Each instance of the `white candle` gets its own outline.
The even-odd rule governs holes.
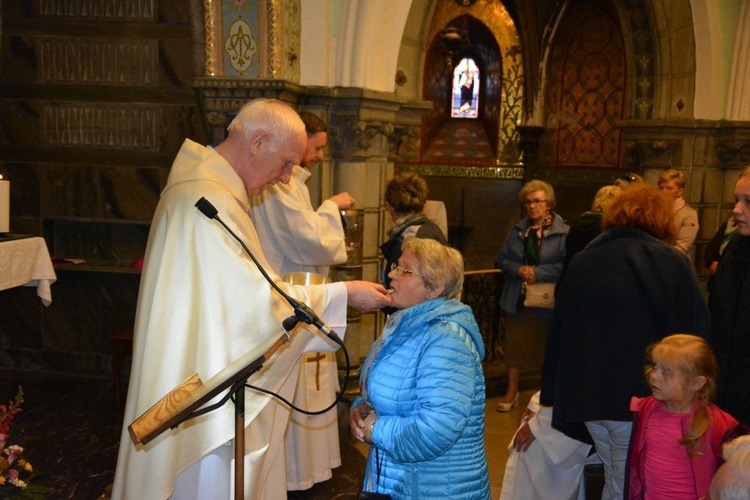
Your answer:
[[[0,174],[0,233],[5,233],[9,232],[9,219],[10,197],[10,181],[2,178]]]

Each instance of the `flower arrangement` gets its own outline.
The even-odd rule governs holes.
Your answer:
[[[6,405],[0,405],[0,500],[18,498],[41,499],[54,489],[48,487],[30,484],[31,479],[35,478],[35,472],[31,464],[23,456],[23,447],[16,445],[6,445],[10,435],[11,426],[15,417],[21,411],[21,405],[24,401],[22,388],[19,386],[16,396]]]

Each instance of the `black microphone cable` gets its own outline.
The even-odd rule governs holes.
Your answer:
[[[329,406],[324,409],[316,411],[305,410],[297,407],[283,397],[271,391],[245,383],[245,387],[273,396],[294,410],[307,415],[319,415],[327,412],[334,408],[342,398],[345,389],[348,385],[350,374],[350,359],[346,348],[340,337],[319,318],[312,308],[290,296],[281,289],[268,274],[241,238],[230,228],[224,222],[218,215],[218,209],[203,196],[196,202],[195,207],[205,216],[209,219],[215,219],[241,246],[245,252],[251,259],[266,280],[292,307],[295,314],[283,320],[282,327],[290,339],[290,332],[301,322],[315,326],[330,339],[342,348],[346,362],[346,374],[341,392]],[[210,409],[225,403],[230,396],[234,402],[234,391],[230,391],[228,395]]]

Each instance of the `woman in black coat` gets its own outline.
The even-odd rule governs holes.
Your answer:
[[[716,275],[712,284],[711,295],[712,328],[710,341],[715,352],[719,368],[717,404],[732,415],[743,424],[750,425],[750,165],[744,169],[735,185],[735,203],[733,213],[736,230],[721,256]]]
[[[605,484],[604,499],[622,498],[626,458],[632,422],[629,404],[631,396],[647,396],[650,392],[642,371],[645,347],[672,333],[691,333],[707,338],[709,325],[708,311],[692,264],[686,256],[670,246],[675,236],[670,203],[656,189],[644,185],[627,189],[615,199],[604,216],[602,233],[573,258],[558,289],[555,313],[549,333],[542,384],[542,405],[553,406],[553,425],[565,433],[583,422],[591,435],[605,467]]]

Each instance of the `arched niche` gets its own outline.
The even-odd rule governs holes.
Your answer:
[[[523,77],[524,73],[518,34],[515,23],[502,3],[488,0],[479,0],[468,7],[457,5],[456,1],[439,0],[435,5],[427,32],[422,42],[425,48],[424,69],[422,75],[422,99],[433,102],[433,109],[423,118],[422,139],[422,150],[425,150],[444,122],[450,119],[450,98],[453,66],[463,54],[471,54],[483,75],[481,81],[483,89],[479,94],[479,100],[484,103],[479,106],[478,117],[483,123],[495,156],[493,164],[516,164],[519,159],[517,126],[523,122]],[[452,32],[459,36],[454,43],[447,41],[445,35]]]

